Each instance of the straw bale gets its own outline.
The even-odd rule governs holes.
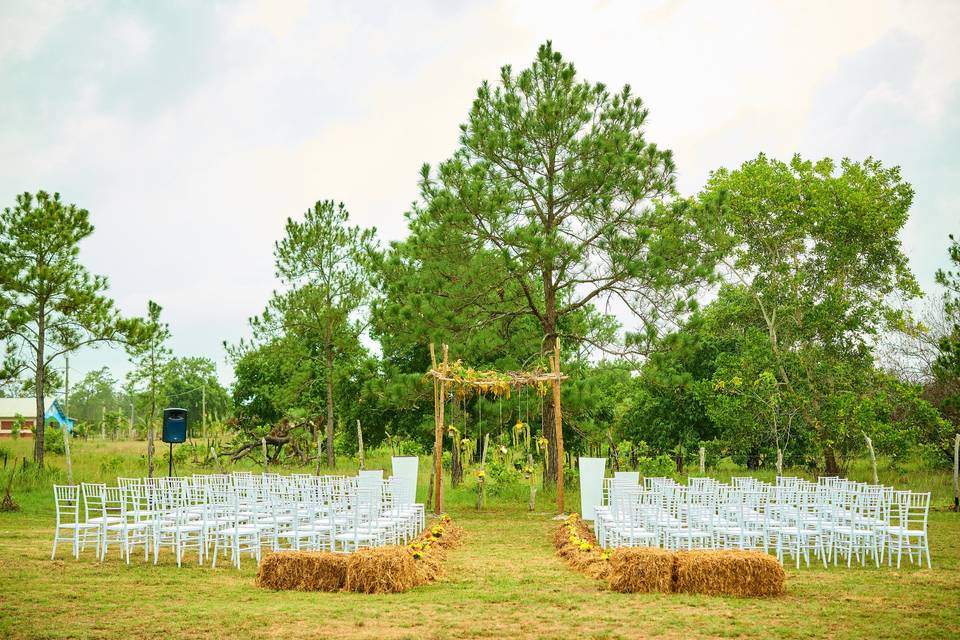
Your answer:
[[[626,547],[615,550],[609,560],[608,582],[611,589],[618,592],[631,593],[663,592],[668,593],[672,591],[674,556],[673,552],[654,547]]]
[[[712,595],[757,596],[781,595],[784,591],[785,571],[775,557],[758,551],[722,550],[705,550],[701,551],[681,551],[676,553],[674,568],[674,590],[678,592]]]
[[[460,525],[446,519],[431,524],[415,541],[405,546],[395,545],[364,550],[349,554],[338,554],[326,552],[284,551],[269,554],[261,560],[255,583],[259,587],[279,590],[328,591],[348,590],[365,593],[391,593],[400,592],[443,577],[446,551],[462,543],[464,532]],[[433,527],[439,525],[443,527],[440,537],[434,536]]]
[[[605,578],[609,569],[605,554],[599,546],[593,533],[582,519],[576,514],[571,514],[562,524],[554,529],[553,541],[558,553],[572,568],[593,578],[598,579]],[[586,548],[582,548],[582,544],[586,544]]]
[[[408,548],[399,546],[388,546],[357,551],[348,557],[345,588],[350,591],[365,593],[399,593],[410,589],[423,583],[423,573],[418,571],[414,557]]]
[[[255,583],[258,587],[277,590],[322,591],[340,591],[345,584],[347,572],[347,555],[324,552],[293,551],[282,551],[266,555],[260,562]]]

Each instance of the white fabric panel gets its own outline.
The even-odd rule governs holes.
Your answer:
[[[418,476],[419,457],[413,456],[404,456],[400,457],[392,457],[393,477],[403,478],[407,481],[408,487],[409,495],[414,496],[414,501],[416,501],[417,480]]]
[[[605,473],[606,458],[579,457],[580,483],[581,507],[581,515],[584,520],[595,520],[595,507],[601,504],[603,495],[603,480]]]

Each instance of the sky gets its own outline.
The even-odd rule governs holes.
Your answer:
[[[17,193],[45,189],[89,210],[96,232],[81,245],[81,259],[92,272],[108,276],[111,294],[124,315],[144,315],[150,298],[163,306],[175,353],[213,358],[224,382],[232,377],[221,343],[248,335],[247,318],[260,312],[274,287],[272,251],[287,218],[299,216],[318,199],[345,201],[355,224],[377,227],[382,243],[405,237],[404,213],[417,196],[418,171],[424,162],[437,164],[456,150],[458,131],[482,80],[496,80],[503,64],[525,69],[546,39],[575,64],[581,77],[616,88],[628,83],[650,108],[647,139],[674,151],[681,194],[695,195],[714,168],[735,167],[762,152],[787,161],[795,152],[811,158],[873,157],[900,168],[917,193],[901,241],[923,289],[934,292],[933,273],[946,263],[947,234],[960,228],[960,2],[745,2],[534,2],[312,2],[288,0],[134,2],[5,0],[0,5],[0,207],[13,206]],[[106,364],[120,377],[129,368],[123,351],[100,348],[79,354],[71,360],[71,379]]]

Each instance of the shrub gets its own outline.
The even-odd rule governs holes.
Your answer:
[[[424,447],[416,441],[412,440],[404,440],[399,443],[398,449],[400,456],[420,456],[424,455]]]
[[[493,460],[486,463],[486,476],[487,490],[491,495],[498,496],[513,496],[518,490],[522,489],[522,482],[523,478],[522,473],[515,468],[513,464],[509,464]]]
[[[643,456],[638,458],[638,469],[643,477],[663,477],[673,475],[676,469],[676,465],[673,459],[667,454],[662,454],[652,458]]]
[[[65,451],[62,432],[60,428],[54,428],[48,425],[44,431],[44,440],[43,447],[45,452],[55,454],[63,455]]]

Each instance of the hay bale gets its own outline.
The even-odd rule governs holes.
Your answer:
[[[435,545],[444,549],[450,549],[459,546],[462,541],[464,533],[463,528],[459,525],[449,521],[444,523],[436,524],[427,527],[420,539],[430,540]],[[434,527],[440,526],[442,530],[440,537],[436,537],[433,533]]]
[[[380,593],[399,593],[424,583],[425,572],[417,567],[417,562],[408,548],[399,546],[389,546],[357,551],[350,555],[347,564],[345,588],[350,591],[373,594]]]
[[[276,590],[322,591],[340,591],[346,582],[348,556],[326,552],[282,551],[266,555],[260,562],[255,582],[258,587]]]
[[[364,593],[396,593],[439,579],[444,575],[443,563],[448,549],[458,546],[462,541],[464,534],[463,528],[447,520],[441,523],[443,529],[439,538],[432,534],[432,526],[408,546],[390,546],[358,551],[349,555],[324,552],[283,551],[270,554],[261,559],[255,584],[260,587],[278,590],[331,591],[349,590]]]
[[[415,559],[414,565],[418,578],[418,584],[422,584],[435,581],[443,577],[445,574],[443,566],[444,559],[444,553],[441,548],[424,553],[419,559]]]
[[[774,596],[784,593],[785,570],[775,557],[758,551],[721,550],[677,551],[674,563],[674,590],[678,592],[711,595],[758,596]]]
[[[584,521],[575,514],[571,514],[565,521],[553,530],[553,542],[559,555],[574,569],[590,577],[597,579],[605,579],[609,570],[609,564],[593,533]]]
[[[608,583],[612,590],[625,593],[633,593],[660,592],[667,593],[672,592],[674,556],[673,552],[653,547],[624,547],[616,550],[611,556],[609,562]]]

